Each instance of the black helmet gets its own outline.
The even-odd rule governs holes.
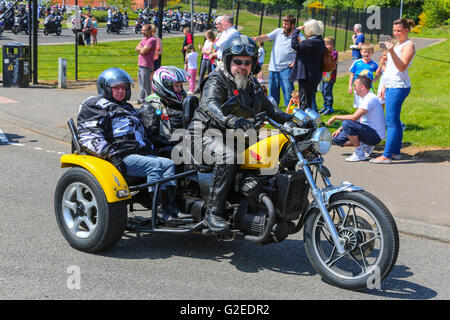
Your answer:
[[[123,70],[119,68],[114,67],[103,71],[98,78],[97,83],[97,88],[98,94],[105,98],[109,100],[113,99],[112,94],[112,87],[119,84],[123,84],[123,83],[128,85],[126,96],[124,100],[125,102],[131,98],[131,86],[135,87],[134,86],[133,81],[129,75]]]
[[[252,73],[255,75],[259,73],[260,67],[258,61],[258,49],[254,40],[247,36],[240,34],[230,38],[230,39],[226,41],[222,55],[223,60],[227,71],[231,73],[230,65],[231,63],[231,58],[234,56],[247,56],[252,57]]]
[[[181,105],[182,101],[187,95],[184,89],[179,93],[174,92],[173,85],[178,82],[186,82],[190,76],[185,70],[172,66],[163,66],[157,69],[153,76],[152,83],[152,87],[155,93],[162,98],[166,99],[169,102],[176,105]]]

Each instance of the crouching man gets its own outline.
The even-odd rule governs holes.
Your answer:
[[[336,115],[329,119],[327,126],[331,125],[337,120],[343,121],[341,127],[333,133],[332,138],[334,144],[341,146],[355,146],[354,154],[344,160],[351,162],[367,160],[377,144],[385,138],[385,120],[383,110],[378,98],[374,93],[370,91],[371,85],[371,80],[366,76],[359,76],[354,83],[354,88],[357,95],[361,97],[356,110],[353,114],[343,115]]]

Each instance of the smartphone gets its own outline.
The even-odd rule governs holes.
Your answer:
[[[383,42],[379,42],[379,45],[380,49],[386,49],[386,44]]]

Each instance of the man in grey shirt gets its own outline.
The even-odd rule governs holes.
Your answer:
[[[295,26],[296,18],[290,14],[283,17],[283,28],[278,28],[268,34],[256,37],[252,37],[253,41],[260,42],[273,41],[273,43],[269,65],[269,96],[272,96],[279,106],[280,100],[280,87],[283,92],[284,104],[287,107],[290,100],[294,85],[289,79],[290,73],[295,60],[296,52],[295,50],[291,48],[291,40]]]

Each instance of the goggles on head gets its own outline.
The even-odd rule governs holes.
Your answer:
[[[251,45],[239,44],[233,44],[231,48],[231,53],[234,55],[241,55],[245,52],[248,56],[254,56],[256,52],[255,51],[255,47]]]

